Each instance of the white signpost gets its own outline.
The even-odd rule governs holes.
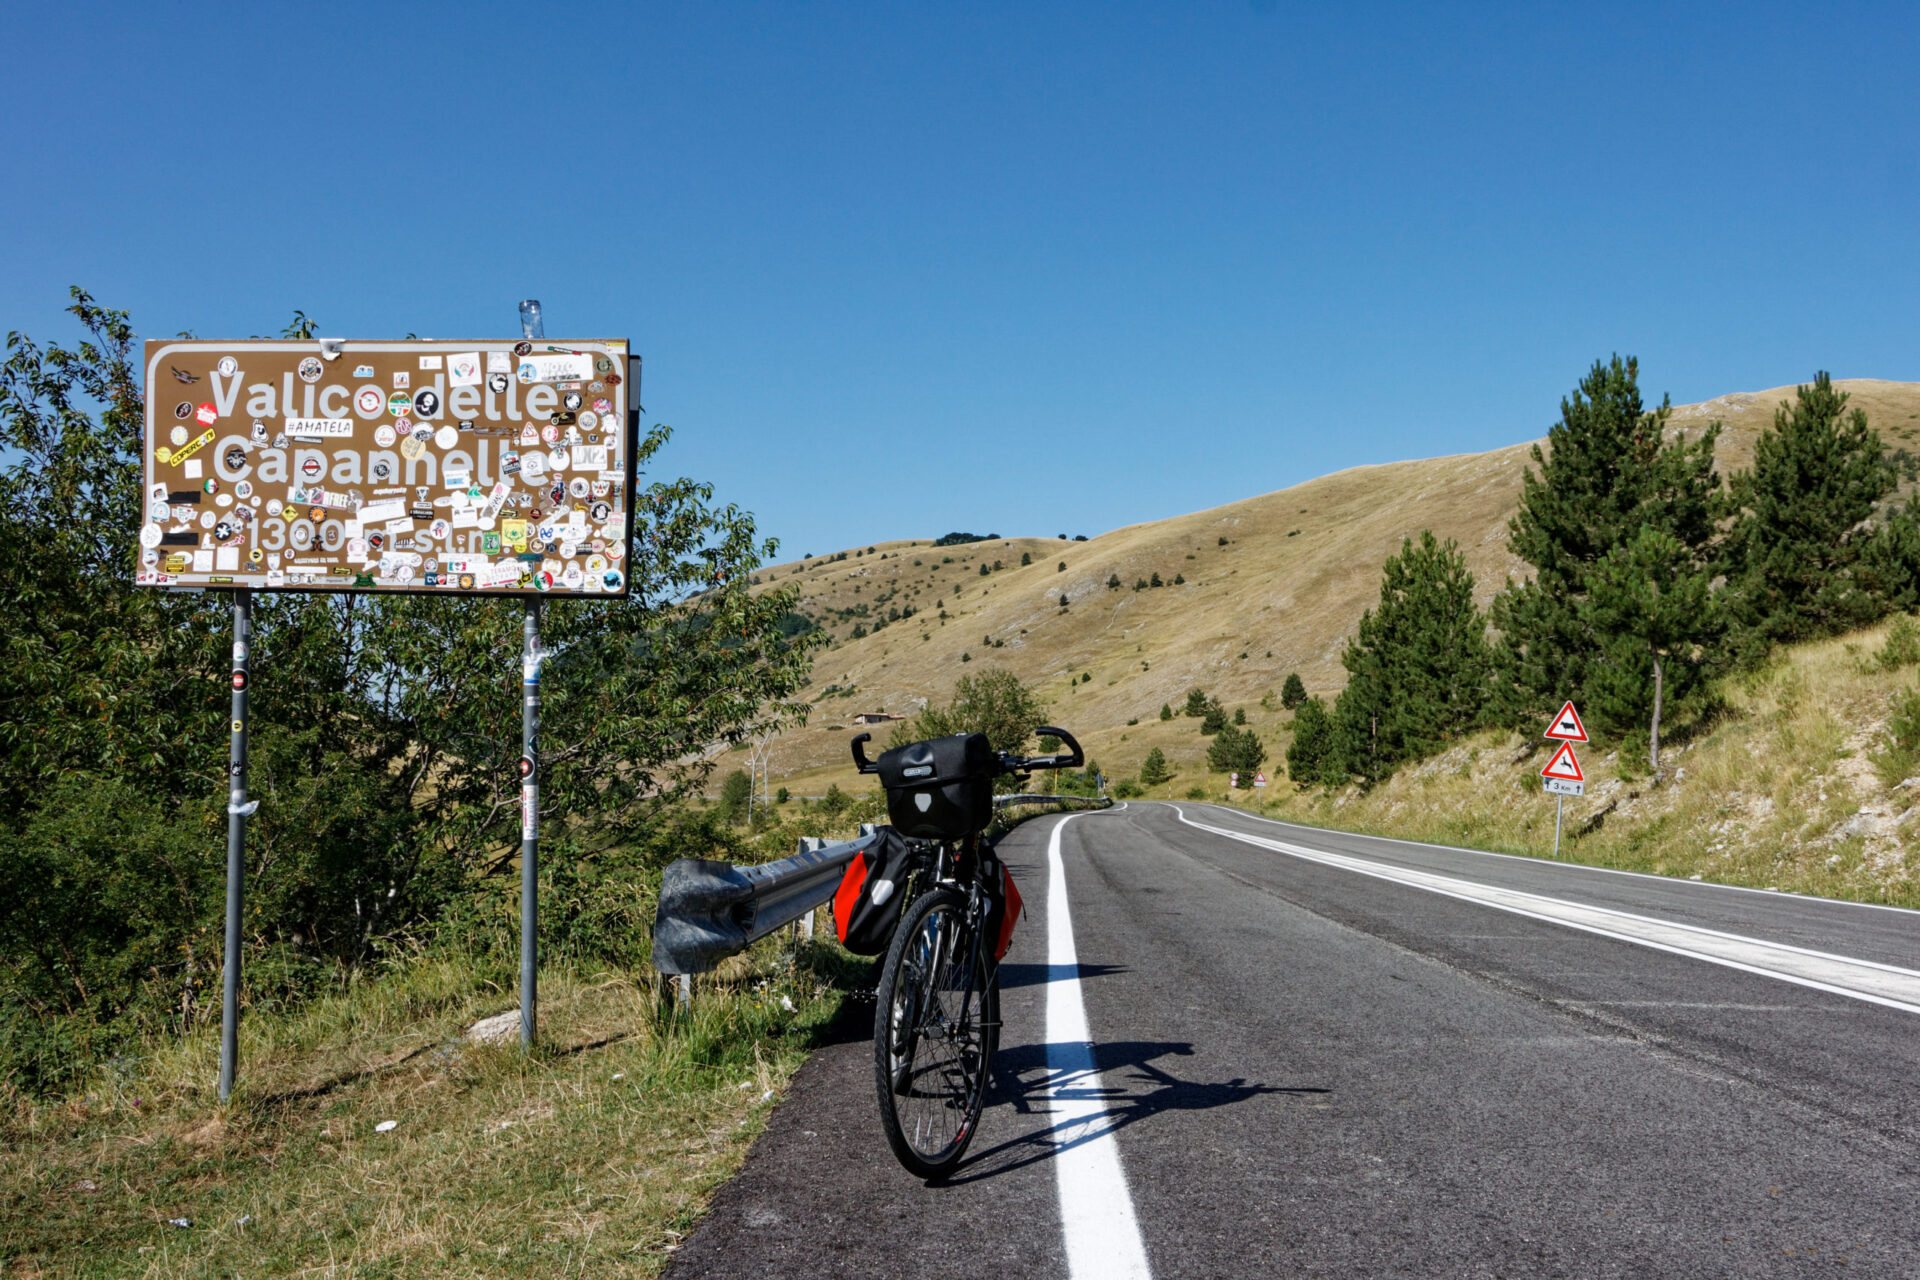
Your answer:
[[[1588,736],[1573,704],[1570,699],[1553,718],[1544,736],[1549,740],[1558,740],[1561,745],[1541,772],[1545,792],[1556,796],[1555,857],[1559,854],[1564,799],[1567,795],[1584,796],[1584,774],[1572,746],[1573,742],[1588,742]]]

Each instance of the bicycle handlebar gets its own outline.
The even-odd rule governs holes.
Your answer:
[[[1075,738],[1066,730],[1053,726],[1041,726],[1034,731],[1037,736],[1058,738],[1070,749],[1068,753],[1031,757],[1022,757],[1002,752],[999,757],[1004,772],[1019,772],[1039,768],[1077,768],[1085,764],[1084,752]],[[862,745],[871,740],[871,733],[862,732],[853,738],[850,745],[852,757],[862,775],[880,772],[878,764],[868,759]]]
[[[1034,731],[1037,736],[1058,738],[1070,749],[1068,753],[1034,757],[1018,757],[1003,753],[1002,761],[1009,771],[1016,772],[1039,768],[1076,768],[1084,765],[1085,757],[1079,743],[1067,730],[1053,726],[1041,726]]]

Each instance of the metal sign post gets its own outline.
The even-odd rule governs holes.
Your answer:
[[[237,1028],[243,906],[245,822],[259,805],[246,799],[246,728],[248,693],[251,593],[243,589],[233,593],[233,623],[230,773],[225,935],[223,962],[222,1032],[218,1098],[223,1104],[230,1099],[237,1067]]]
[[[537,750],[540,664],[543,656],[539,646],[539,600],[535,598],[526,600],[523,629],[523,753],[519,763],[522,791],[521,991],[521,1038],[524,1046],[531,1047],[537,1038],[537,973],[538,799]]]

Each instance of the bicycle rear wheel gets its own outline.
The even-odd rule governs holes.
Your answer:
[[[974,1134],[985,1099],[988,1075],[999,1032],[997,975],[989,975],[989,957],[976,945],[966,919],[966,898],[956,891],[941,889],[924,894],[909,907],[896,932],[879,983],[874,1040],[876,1080],[882,1121],[894,1154],[909,1171],[928,1180],[943,1177],[958,1164]]]

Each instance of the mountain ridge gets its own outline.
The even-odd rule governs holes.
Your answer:
[[[1199,687],[1244,710],[1267,745],[1270,773],[1284,751],[1287,715],[1260,702],[1296,670],[1313,694],[1330,695],[1345,684],[1339,657],[1363,611],[1377,603],[1381,563],[1425,527],[1460,544],[1481,606],[1528,567],[1506,549],[1508,529],[1537,438],[1482,452],[1360,465],[1185,515],[1125,525],[1080,542],[1012,536],[936,549],[929,539],[892,541],[768,567],[757,577],[761,589],[799,581],[799,610],[829,630],[834,644],[818,656],[806,697],[815,705],[807,725],[781,734],[769,753],[770,776],[806,791],[861,785],[847,760],[848,719],[857,712],[913,713],[927,700],[944,702],[958,676],[999,664],[1033,684],[1050,703],[1055,721],[1075,730],[1112,777],[1132,773],[1152,745],[1177,762],[1197,762],[1207,742],[1179,722],[1157,721],[1162,702],[1178,708],[1188,688]],[[1755,440],[1795,390],[1792,384],[1757,392],[1731,392],[1697,404],[1674,406],[1667,431],[1690,434],[1721,421],[1715,464],[1723,480],[1751,464]],[[1855,378],[1838,382],[1891,448],[1912,450],[1920,438],[1920,384]],[[1165,585],[1135,590],[1156,573]]]

